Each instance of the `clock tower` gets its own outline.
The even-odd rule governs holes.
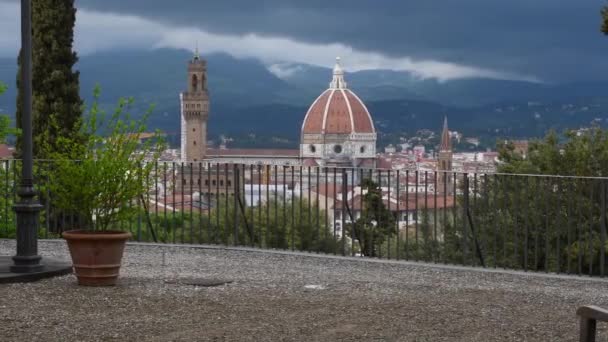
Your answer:
[[[200,58],[197,47],[194,57],[188,62],[188,76],[187,91],[180,93],[181,117],[181,157],[183,162],[200,162],[206,158],[207,124],[209,113],[209,96],[207,86],[206,61]]]

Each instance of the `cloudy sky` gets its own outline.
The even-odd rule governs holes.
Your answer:
[[[409,71],[422,78],[437,78],[443,80],[472,77],[533,80],[545,82],[560,82],[608,79],[608,39],[599,32],[601,7],[608,2],[599,0],[309,0],[76,0],[78,11],[76,34],[76,46],[81,56],[111,49],[171,47],[193,49],[197,41],[202,52],[226,52],[238,57],[255,57],[276,68],[286,62],[331,66],[336,55],[342,56],[347,70],[388,69]],[[19,39],[19,5],[15,0],[0,0],[0,56],[16,55]]]

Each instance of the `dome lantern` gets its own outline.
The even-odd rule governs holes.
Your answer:
[[[347,84],[344,79],[344,72],[340,64],[340,57],[336,57],[336,63],[333,69],[333,78],[329,86],[330,89],[345,89],[347,88]]]

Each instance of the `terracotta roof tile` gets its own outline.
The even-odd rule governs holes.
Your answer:
[[[9,159],[13,158],[14,148],[5,144],[0,144],[0,159]]]

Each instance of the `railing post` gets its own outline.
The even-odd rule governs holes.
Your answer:
[[[346,209],[348,198],[347,191],[348,176],[345,169],[342,169],[342,200],[341,229],[342,249],[342,253],[343,257],[346,253],[345,248],[345,234],[346,230],[345,225]]]
[[[468,173],[463,173],[463,232],[462,230],[463,235],[463,239],[462,243],[463,249],[463,265],[467,265],[468,255],[468,251],[467,226],[469,206],[469,184]]]
[[[601,231],[600,234],[600,276],[604,277],[605,271],[605,254],[606,232],[606,183],[602,178],[601,183],[601,212],[600,217],[601,221],[600,226]]]
[[[608,322],[608,310],[606,310],[596,306],[582,306],[576,311],[576,315],[580,317],[580,321],[579,342],[596,342],[596,331],[597,321]]]
[[[233,242],[236,247],[238,244],[238,234],[239,216],[238,205],[240,198],[240,188],[239,181],[240,179],[239,168],[237,164],[234,164],[233,171],[233,183],[234,191],[233,189],[234,197],[234,235]],[[228,180],[226,178],[226,183]]]
[[[591,318],[580,316],[580,331],[579,342],[595,342],[596,340],[595,335],[596,337],[596,320]]]

